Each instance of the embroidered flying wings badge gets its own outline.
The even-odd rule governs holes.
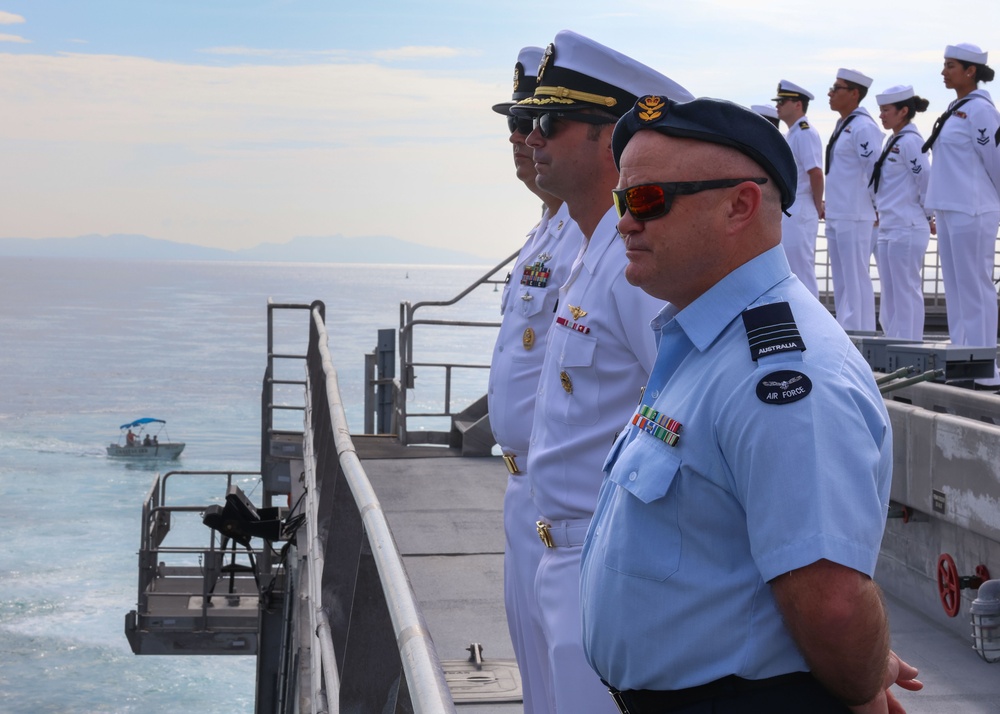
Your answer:
[[[766,404],[782,405],[795,402],[805,397],[811,392],[812,384],[808,376],[800,372],[789,370],[782,370],[768,374],[757,384],[756,393],[759,399]]]

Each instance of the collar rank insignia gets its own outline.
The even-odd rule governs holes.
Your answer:
[[[647,433],[665,442],[670,446],[676,446],[679,440],[679,435],[682,425],[677,421],[659,412],[648,405],[641,405],[632,419],[632,424]]]
[[[578,320],[582,317],[587,315],[588,313],[580,307],[571,305],[568,305],[568,308],[575,319]]]
[[[644,122],[651,122],[655,121],[661,117],[666,104],[663,97],[652,95],[648,95],[643,97],[637,102],[638,114],[639,119]]]
[[[556,228],[556,230],[560,230],[563,228],[564,222],[563,220],[560,220]]]
[[[804,121],[800,121],[798,125],[800,129],[805,130],[809,129],[810,127],[809,123],[807,121],[803,120]]]
[[[551,58],[553,58],[555,53],[554,43],[549,43],[549,44],[544,52],[537,71],[537,82],[541,84],[544,72]]]
[[[743,311],[742,316],[747,333],[752,360],[757,361],[760,357],[792,351],[804,351],[806,348],[795,323],[789,304],[785,302],[764,305]]]
[[[756,394],[760,400],[766,404],[782,405],[795,402],[805,397],[811,392],[812,384],[808,376],[800,372],[789,370],[781,370],[769,374],[762,378],[756,387]]]

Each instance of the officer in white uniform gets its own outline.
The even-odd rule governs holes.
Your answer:
[[[614,122],[634,105],[639,95],[653,93],[689,100],[691,96],[683,87],[645,65],[576,33],[563,30],[549,46],[540,66],[535,95],[513,107],[512,112],[533,117],[536,127],[526,140],[534,151],[539,187],[564,199],[586,239],[586,249],[573,266],[568,282],[560,288],[555,324],[549,334],[534,413],[527,472],[539,517],[538,534],[546,546],[535,579],[540,635],[545,644],[551,678],[550,711],[565,714],[616,711],[608,693],[583,656],[580,626],[579,583],[580,553],[602,478],[601,466],[614,437],[631,412],[652,365],[655,349],[647,324],[664,304],[628,284],[622,272],[627,262],[623,243],[617,232],[612,193],[619,177],[610,151]]]
[[[875,331],[874,292],[869,268],[876,241],[874,198],[868,184],[882,145],[882,134],[872,117],[860,104],[873,80],[857,70],[840,68],[828,95],[831,109],[838,112],[840,116],[826,149],[826,196],[825,207],[826,233],[832,273],[837,321],[846,330]]]
[[[876,257],[881,289],[879,320],[885,336],[910,340],[922,340],[925,315],[922,279],[923,263],[931,232],[932,213],[924,207],[930,171],[927,155],[920,150],[925,141],[912,121],[916,112],[926,111],[928,100],[915,96],[912,86],[892,86],[876,97],[883,126],[891,132],[874,167],[870,185],[874,192],[879,221]]]
[[[1000,116],[988,92],[977,87],[980,82],[993,80],[994,71],[986,65],[988,54],[975,45],[964,43],[946,47],[943,74],[946,87],[955,89],[957,97],[935,124],[935,130],[924,146],[933,149],[933,161],[926,205],[935,212],[939,237],[938,245],[945,288],[949,331],[952,344],[972,346],[991,346],[997,343],[997,291],[993,281],[994,252],[1000,215],[1000,156],[997,145]],[[977,380],[978,385],[995,389],[1000,383],[996,370],[992,379]]]
[[[815,96],[800,86],[786,80],[780,80],[775,99],[778,118],[789,127],[785,136],[795,160],[797,172],[796,202],[788,210],[782,220],[782,245],[792,271],[813,295],[819,297],[815,266],[815,249],[819,219],[822,215],[822,202],[824,186],[822,143],[818,132],[810,123],[806,115],[809,103]]]
[[[516,117],[508,110],[517,102],[532,96],[537,85],[536,74],[543,52],[541,47],[525,47],[520,51],[515,68],[512,101],[493,105],[493,110],[507,116],[517,176],[544,203],[541,221],[530,231],[506,283],[501,300],[502,321],[491,362],[488,396],[490,423],[509,473],[504,502],[505,555],[504,560],[504,598],[509,630],[521,676],[524,714],[548,711],[545,678],[548,668],[542,656],[542,644],[533,636],[537,629],[529,625],[534,611],[534,576],[544,549],[534,530],[538,515],[531,498],[526,472],[532,415],[545,348],[560,285],[565,282],[583,239],[562,200],[537,188],[532,151],[524,142],[533,125],[529,117]]]

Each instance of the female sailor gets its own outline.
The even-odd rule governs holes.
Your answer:
[[[995,244],[1000,215],[1000,153],[997,146],[1000,129],[1000,116],[988,92],[978,88],[978,83],[992,81],[995,73],[986,63],[988,54],[975,45],[965,43],[946,47],[943,74],[945,87],[955,90],[957,98],[937,121],[931,136],[924,146],[924,152],[933,146],[933,163],[926,204],[935,214],[939,239],[939,251],[946,295],[949,332],[953,345],[988,346],[997,344],[998,316],[997,293],[993,280]],[[977,380],[977,387],[996,389],[1000,382],[995,366],[992,378]]]
[[[913,86],[894,86],[877,96],[882,126],[891,132],[875,165],[869,185],[874,190],[878,217],[878,234],[876,248],[876,259],[881,287],[879,321],[887,337],[911,340],[922,340],[925,314],[922,284],[922,266],[930,235],[934,231],[933,216],[924,206],[930,172],[927,156],[921,150],[924,140],[917,128],[911,123],[915,113],[926,111],[929,101],[914,94]]]

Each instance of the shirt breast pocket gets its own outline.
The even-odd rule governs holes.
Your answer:
[[[517,302],[513,307],[513,310],[525,318],[530,318],[536,315],[544,309],[546,301],[546,289],[537,287],[530,287],[521,285],[513,297]]]
[[[557,363],[559,384],[544,385],[551,392],[547,400],[549,416],[565,424],[578,425],[592,425],[598,422],[600,415],[599,407],[600,385],[594,358],[597,342],[595,337],[582,334],[572,329],[556,324],[549,333],[550,347],[558,356]]]
[[[613,509],[613,517],[600,537],[606,540],[605,566],[621,574],[657,581],[666,580],[678,570],[681,554],[681,537],[677,491],[682,463],[673,448],[645,433],[638,433],[631,444],[624,449],[609,478],[617,487]]]

